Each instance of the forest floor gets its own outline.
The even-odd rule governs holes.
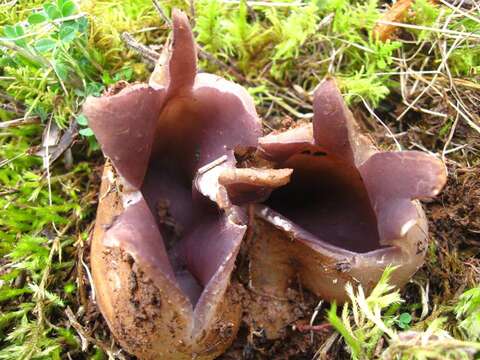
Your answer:
[[[0,2],[0,234],[0,359],[130,359],[115,343],[92,298],[89,264],[89,243],[95,218],[100,177],[104,160],[85,117],[81,113],[81,106],[87,96],[98,95],[120,82],[144,81],[153,67],[151,51],[159,51],[169,35],[168,17],[173,6],[183,9],[190,18],[200,47],[200,69],[230,78],[246,87],[254,98],[266,132],[312,116],[312,91],[326,74],[334,75],[357,120],[382,149],[413,149],[431,153],[442,159],[448,168],[448,184],[436,199],[423,203],[429,219],[430,241],[425,264],[398,296],[385,279],[378,286],[377,296],[368,298],[368,309],[349,304],[337,313],[331,304],[316,305],[316,300],[304,307],[305,319],[287,330],[287,337],[273,343],[242,327],[238,339],[222,359],[349,359],[444,359],[478,358],[480,350],[480,3],[476,0],[398,1],[407,11],[396,17],[389,4],[376,0],[263,1],[207,0],[173,0],[153,3],[149,0],[88,0],[14,1]],[[394,25],[395,30],[385,42],[377,38],[378,25]],[[378,319],[362,316],[375,307],[383,309]],[[378,327],[379,321],[389,329],[387,334]],[[315,313],[313,327],[305,326]]]

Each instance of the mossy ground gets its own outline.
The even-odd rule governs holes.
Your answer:
[[[426,264],[398,297],[383,283],[378,293],[360,306],[353,305],[336,315],[327,303],[322,306],[315,318],[314,337],[295,326],[288,330],[288,337],[280,342],[265,342],[260,332],[245,329],[225,359],[310,359],[320,348],[319,357],[336,359],[348,357],[402,359],[477,358],[480,329],[480,180],[480,3],[473,1],[455,2],[416,0],[392,41],[380,42],[371,33],[390,5],[376,0],[358,1],[336,0],[265,2],[199,0],[192,2],[177,0],[159,2],[166,17],[174,6],[186,10],[195,25],[195,33],[200,46],[200,69],[222,75],[246,86],[254,97],[267,132],[311,116],[311,92],[326,74],[334,75],[359,122],[381,148],[417,149],[434,153],[445,160],[449,171],[449,183],[439,198],[425,204],[430,220],[431,240]],[[92,301],[88,264],[89,239],[94,219],[103,158],[80,110],[86,96],[98,94],[119,81],[144,81],[153,65],[122,41],[122,32],[128,32],[136,41],[158,51],[169,34],[168,25],[149,0],[50,1],[13,1],[0,3],[0,133],[0,355],[0,359],[96,359],[129,357],[118,350]],[[381,309],[380,315],[372,318],[367,316],[372,309]],[[314,314],[314,305],[305,313]]]

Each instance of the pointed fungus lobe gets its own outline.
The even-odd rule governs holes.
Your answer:
[[[92,271],[100,308],[117,339],[124,348],[141,359],[212,359],[220,353],[232,342],[238,328],[241,314],[239,305],[234,297],[236,285],[230,279],[240,244],[246,230],[244,210],[232,204],[222,192],[217,178],[221,171],[235,167],[233,149],[237,146],[256,146],[261,129],[251,98],[243,87],[211,74],[196,74],[196,47],[188,20],[184,14],[175,10],[173,14],[173,41],[152,75],[149,85],[131,85],[116,95],[88,99],[83,110],[104,152],[112,164],[105,167],[95,232],[92,244]],[[218,334],[218,328],[229,328],[228,336]]]
[[[323,299],[341,301],[346,299],[344,287],[347,282],[363,285],[367,291],[376,283],[387,265],[398,266],[392,280],[398,287],[406,283],[423,262],[428,238],[425,215],[417,199],[430,198],[439,193],[446,181],[445,165],[431,155],[415,151],[379,152],[367,137],[361,134],[333,79],[327,79],[315,90],[313,124],[307,124],[279,133],[270,134],[259,139],[259,155],[270,161],[274,169],[292,169],[288,184],[270,188],[272,194],[261,204],[254,205],[256,234],[250,255],[251,261],[250,273],[252,287],[269,298],[281,299],[275,306],[284,307],[288,288],[297,281]],[[236,189],[235,199],[256,197],[255,185],[260,190],[265,183],[249,183],[249,188],[241,187],[242,182],[229,181],[228,188]],[[265,327],[268,337],[277,337],[280,325],[264,316],[265,309],[259,309],[257,315],[258,325]],[[267,268],[276,268],[275,272],[264,271]]]

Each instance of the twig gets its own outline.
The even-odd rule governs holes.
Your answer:
[[[14,194],[19,192],[21,190],[17,189],[6,189],[8,190],[4,190],[0,191],[0,196],[4,196]]]
[[[194,0],[189,0],[190,9],[191,23],[192,28],[196,27],[195,26],[195,22],[196,14]]]
[[[455,120],[451,128],[447,139],[444,145],[442,152],[442,160],[445,161],[445,156],[447,152],[447,149],[450,144],[451,140],[452,141],[460,116],[458,112],[457,112]]]
[[[312,360],[328,360],[332,358],[332,357],[328,355],[328,353],[331,348],[339,337],[339,334],[335,332],[331,335],[329,337],[322,345],[315,354]]]
[[[293,329],[298,331],[301,332],[323,332],[328,331],[332,329],[332,325],[329,323],[324,323],[322,324],[317,325],[303,324],[297,324],[293,325]]]
[[[469,125],[475,130],[480,133],[480,125],[476,123],[466,115],[464,111],[461,109],[455,104],[450,100],[447,100],[448,104],[456,110],[467,123]]]
[[[24,118],[20,118],[12,120],[1,122],[0,123],[0,129],[8,128],[12,127],[16,127],[29,124],[35,124],[40,123],[40,118],[37,116],[29,116],[31,117]]]
[[[301,113],[296,110],[280,98],[278,96],[274,96],[274,95],[267,91],[265,93],[267,99],[268,99],[274,102],[281,107],[290,113],[294,116],[298,118],[307,119],[309,119],[313,117],[313,113]]]
[[[25,152],[20,153],[9,159],[1,160],[0,163],[0,168],[7,165],[12,162],[19,158],[28,154],[28,151],[23,151]]]
[[[52,206],[52,193],[50,173],[50,165],[49,144],[50,146],[48,139],[45,143],[45,149],[46,149],[44,157],[44,165],[46,169],[47,180],[48,190],[48,194],[49,206]],[[47,131],[46,135],[47,139],[50,137],[51,123],[52,125],[53,116],[51,116],[48,123],[47,127]]]
[[[480,39],[480,35],[469,32],[464,32],[446,29],[441,29],[432,27],[416,25],[398,22],[391,21],[379,20],[378,22],[379,24],[390,25],[406,28],[418,30],[423,30],[440,33],[445,35],[449,35],[458,38],[458,37]]]
[[[159,60],[160,54],[146,46],[135,40],[131,34],[124,32],[121,37],[128,47],[137,52],[147,60],[154,64]],[[221,68],[229,72],[230,74],[243,81],[247,81],[243,75],[237,70],[233,67],[216,58],[205,50],[199,45],[197,45],[197,49],[200,57],[215,64]]]
[[[478,18],[469,14],[469,13],[462,10],[458,7],[452,6],[451,4],[444,0],[436,0],[442,3],[444,5],[448,7],[454,11],[478,23],[480,23],[480,18]]]
[[[14,104],[8,103],[0,103],[0,109],[1,109],[8,112],[14,113],[18,115],[22,114],[23,112],[18,109]]]
[[[402,150],[402,146],[401,145],[398,141],[393,133],[387,125],[377,116],[373,110],[369,105],[366,100],[362,97],[360,97],[364,105],[369,112],[376,120],[380,122],[380,123],[386,130],[392,138],[396,145],[398,150],[400,151]]]
[[[24,113],[26,108],[26,105],[8,94],[2,91],[0,91],[0,99],[2,99],[13,105],[17,110],[16,112],[18,113],[20,112]]]
[[[312,327],[315,321],[315,320],[319,313],[323,303],[323,299],[322,301],[321,299],[315,308],[311,318],[310,317],[309,325]],[[313,329],[311,332],[311,343],[313,343]]]
[[[110,347],[105,343],[95,338],[88,333],[77,320],[73,312],[70,307],[66,307],[65,313],[72,327],[75,329],[82,339],[82,349],[86,345],[86,341],[91,343],[104,350],[107,354],[111,354]],[[84,351],[87,349],[85,347]]]
[[[157,11],[162,19],[163,19],[168,26],[171,27],[171,20],[166,15],[160,5],[158,1],[156,0],[152,0],[154,6]]]
[[[435,74],[432,79],[416,98],[412,101],[402,113],[397,117],[397,121],[400,121],[407,113],[411,109],[415,106],[415,105],[423,96],[430,88],[434,89],[434,84],[439,75]],[[466,39],[464,37],[463,39],[455,41],[455,43],[451,46],[449,50],[443,58],[440,64],[437,69],[438,73],[442,73],[442,70],[445,66],[450,55],[457,46]]]
[[[73,118],[70,123],[69,127],[63,134],[54,150],[50,156],[50,162],[53,163],[71,146],[73,142],[76,138],[78,134],[78,126],[75,120]]]
[[[155,64],[160,56],[160,54],[135,40],[132,35],[127,32],[123,32],[121,35],[122,40],[123,40],[128,47],[134,50],[144,57],[145,59],[154,64]]]
[[[198,52],[200,57],[215,64],[221,68],[231,73],[231,75],[235,76],[236,78],[245,82],[247,81],[246,79],[238,70],[215,57],[202,48],[200,45],[197,45]]]

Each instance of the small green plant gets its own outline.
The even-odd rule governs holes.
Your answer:
[[[221,3],[217,0],[201,0],[197,2],[197,13],[195,26],[194,30],[197,34],[197,40],[200,44],[204,44],[204,49],[213,55],[221,57],[227,60],[229,55],[233,52],[232,46],[233,44],[229,41],[225,41],[226,27],[227,25],[223,17],[224,13],[222,10]]]
[[[131,68],[136,79],[141,80],[146,78],[148,70],[144,63],[138,60],[137,54],[132,51],[127,51],[121,37],[122,32],[130,32],[142,43],[154,43],[162,46],[168,34],[166,25],[155,10],[151,0],[124,0],[115,2],[110,0],[82,0],[79,5],[81,10],[86,13],[91,21],[89,39],[89,44],[94,46],[101,53],[109,73],[115,73],[123,68]],[[166,5],[171,1],[162,2]],[[182,1],[185,5],[189,2]]]
[[[456,305],[455,306],[455,312],[458,320],[460,321],[459,326],[464,334],[464,338],[474,341],[480,341],[480,287],[475,287],[465,292],[460,296]]]
[[[26,115],[37,115],[44,121],[51,115],[59,126],[64,127],[69,123],[71,116],[79,110],[78,106],[84,97],[92,94],[92,88],[102,86],[98,82],[98,74],[104,71],[103,58],[95,48],[90,47],[88,38],[89,24],[84,14],[78,13],[75,3],[70,0],[59,0],[55,2],[47,2],[42,5],[41,10],[36,10],[29,15],[26,21],[21,21],[13,25],[5,25],[2,30],[4,37],[0,39],[0,45],[7,49],[0,59],[7,79],[2,81],[0,85],[5,88],[8,93],[14,93],[18,101],[22,101],[29,107]]]
[[[415,326],[414,319],[410,313],[405,312],[398,314],[399,305],[405,301],[401,299],[399,291],[388,283],[391,275],[395,268],[387,267],[378,283],[367,297],[360,286],[355,290],[349,282],[345,287],[351,303],[344,304],[340,317],[337,313],[337,307],[335,302],[327,313],[327,319],[343,338],[351,355],[352,359],[367,359],[378,358],[388,360],[399,359],[404,360],[471,359],[472,355],[480,351],[480,343],[472,341],[478,340],[479,332],[479,309],[480,293],[476,287],[464,293],[460,298],[455,310],[459,319],[463,319],[459,325],[466,331],[468,341],[456,339],[445,329],[447,318],[441,317],[433,318],[424,331],[416,331],[410,330]],[[378,346],[382,338],[389,344],[385,350],[380,352]]]
[[[391,285],[388,282],[392,273],[396,269],[393,267],[387,267],[378,283],[368,297],[361,286],[356,289],[349,283],[345,287],[351,303],[346,303],[343,307],[340,318],[337,314],[337,309],[336,304],[332,304],[331,308],[327,313],[328,320],[337,331],[342,335],[351,353],[352,359],[369,359],[373,357],[373,353],[380,339],[385,335],[390,339],[394,339],[398,336],[392,326],[399,321],[399,316],[395,316],[391,313],[391,309],[395,310],[398,304],[402,302],[399,292]]]
[[[480,343],[464,341],[453,338],[444,328],[448,319],[443,317],[439,317],[432,320],[425,331],[406,331],[398,334],[396,338],[391,340],[387,349],[378,358],[385,360],[391,360],[395,359],[404,360],[434,360],[443,359],[460,360],[464,359],[467,360],[476,358],[475,356],[480,350]]]
[[[36,169],[41,169],[42,162],[40,158],[26,155],[32,140],[38,137],[38,126],[32,125],[16,129],[3,130],[0,137],[0,158],[12,160],[0,167],[0,183],[3,194],[0,199],[0,255],[4,260],[0,277],[0,334],[4,341],[0,347],[0,359],[59,359],[67,333],[71,334],[72,330],[58,322],[56,326],[44,319],[51,314],[58,314],[69,302],[61,290],[61,279],[74,269],[74,262],[72,258],[74,238],[65,233],[84,217],[91,216],[93,210],[80,196],[85,190],[82,182],[88,181],[89,169],[86,163],[76,165],[70,174],[60,175],[53,174],[48,180]],[[79,347],[78,340],[69,339],[69,348],[73,349]]]
[[[397,326],[401,329],[404,330],[408,329],[410,326],[412,321],[412,317],[411,314],[407,313],[401,313],[396,321]]]

